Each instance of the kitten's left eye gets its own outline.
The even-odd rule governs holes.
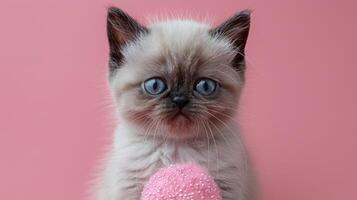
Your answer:
[[[158,78],[152,78],[145,81],[144,80],[143,86],[144,90],[151,95],[158,95],[165,91],[167,87],[163,80],[162,80]]]
[[[205,78],[201,79],[199,79],[196,83],[194,87],[195,91],[196,91],[202,95],[204,96],[208,96],[213,94],[216,90],[217,86],[217,82],[211,79]]]

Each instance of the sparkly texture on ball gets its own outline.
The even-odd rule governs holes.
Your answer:
[[[203,169],[199,166],[195,164],[176,164],[161,169],[153,175],[145,186],[142,193],[141,200],[221,200],[220,190],[217,185],[214,181],[212,177],[208,174],[207,170]]]

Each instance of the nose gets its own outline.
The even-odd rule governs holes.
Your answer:
[[[181,95],[179,96],[174,96],[171,100],[177,107],[182,108],[189,103],[189,98],[187,96]]]

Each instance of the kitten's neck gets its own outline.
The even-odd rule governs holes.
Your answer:
[[[176,146],[189,145],[195,145],[200,146],[205,145],[205,146],[213,144],[219,142],[224,141],[222,142],[227,142],[234,137],[239,136],[238,134],[239,132],[237,127],[235,127],[233,123],[227,123],[227,125],[222,127],[218,127],[221,129],[211,132],[205,132],[197,134],[191,134],[191,136],[184,137],[176,136],[178,137],[162,134],[155,134],[148,132],[144,127],[138,127],[134,124],[127,122],[122,121],[119,125],[122,130],[121,132],[126,132],[125,136],[122,135],[118,137],[127,137],[130,139],[141,141],[146,141],[152,143],[156,145],[160,145],[167,144]]]

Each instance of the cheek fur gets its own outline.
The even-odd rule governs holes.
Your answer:
[[[118,112],[125,118],[131,121],[140,122],[148,121],[147,120],[147,118],[149,118],[152,112],[155,108],[156,103],[154,99],[149,98],[142,93],[140,86],[136,86],[138,87],[134,87],[129,90],[124,90],[117,92],[121,95],[117,95]]]
[[[238,103],[238,99],[237,98],[238,94],[230,92],[230,91],[221,89],[222,90],[217,98],[209,100],[205,100],[199,101],[195,104],[199,104],[199,109],[197,109],[201,116],[203,118],[209,121],[210,122],[206,122],[210,124],[215,128],[225,126],[225,124],[223,124],[233,119],[236,112],[236,108]]]

